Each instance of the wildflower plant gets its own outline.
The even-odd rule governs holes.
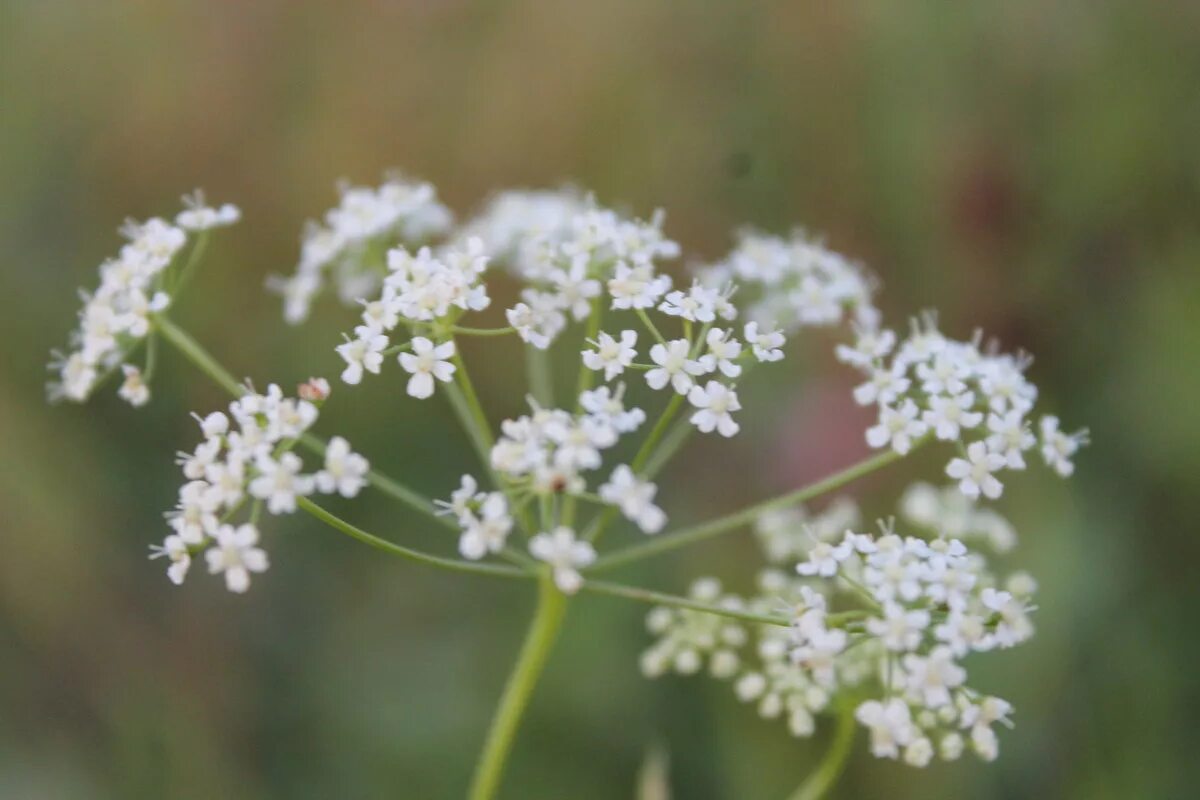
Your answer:
[[[121,376],[120,396],[136,407],[148,403],[160,339],[230,393],[229,406],[196,413],[200,441],[176,457],[182,480],[162,543],[150,547],[173,583],[183,583],[194,561],[240,594],[267,571],[271,560],[260,530],[271,517],[303,511],[334,529],[391,555],[459,573],[532,582],[538,587],[536,611],[478,761],[470,797],[493,797],[518,726],[574,594],[587,591],[649,604],[649,643],[639,666],[648,677],[706,672],[767,718],[781,719],[792,736],[812,736],[823,718],[833,719],[833,746],[796,796],[819,797],[837,779],[858,727],[867,730],[872,754],[918,767],[971,752],[990,761],[999,751],[998,726],[1011,726],[1012,706],[969,685],[965,658],[1029,640],[1035,581],[1023,572],[1005,573],[993,561],[1017,541],[1013,526],[983,503],[1001,498],[1007,477],[1038,457],[1064,478],[1087,433],[1065,433],[1054,416],[1038,415],[1028,356],[1007,354],[977,333],[959,340],[942,331],[932,313],[915,318],[903,339],[885,325],[873,301],[878,283],[864,268],[800,232],[781,238],[747,230],[727,257],[679,279],[663,268],[682,251],[664,232],[661,212],[644,221],[622,215],[572,191],[501,193],[477,217],[457,226],[430,185],[390,176],[379,188],[343,187],[339,205],[305,230],[295,274],[267,281],[282,296],[284,319],[298,325],[326,284],[359,313],[320,366],[336,365],[345,392],[389,368],[405,375],[409,414],[423,402],[449,402],[478,458],[478,469],[431,500],[375,469],[344,437],[321,438],[312,431],[334,392],[329,381],[313,377],[290,394],[236,379],[171,319],[170,310],[198,265],[211,232],[241,217],[234,206],[209,207],[197,193],[172,222],[157,218],[121,228],[127,244],[100,268],[100,288],[87,294],[68,353],[55,357],[50,398],[82,403],[111,376]],[[877,420],[863,434],[876,454],[814,483],[690,526],[676,528],[659,499],[657,477],[693,434],[731,438],[741,431],[741,400],[759,369],[780,369],[792,341],[814,326],[842,333],[835,356],[862,376],[849,401],[874,408]],[[597,579],[607,570],[748,528],[756,533],[764,563],[755,585],[740,594],[705,576],[681,596]],[[454,537],[457,557],[427,553],[363,530],[320,505],[325,494],[354,498],[370,489],[423,514]],[[945,450],[943,486],[915,482],[898,503],[896,518],[865,525],[855,503],[844,496],[813,512],[806,505],[925,447]],[[458,343],[470,337],[524,349],[529,383],[526,413],[498,421],[483,408]],[[571,394],[556,397],[551,366],[570,362]],[[493,296],[510,296],[516,283],[515,302],[496,310]],[[614,544],[613,528],[625,528],[631,543]]]

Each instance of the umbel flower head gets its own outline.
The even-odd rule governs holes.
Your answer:
[[[197,194],[172,224],[158,218],[123,229],[129,243],[101,269],[101,287],[86,297],[70,353],[58,358],[51,396],[83,401],[106,375],[121,372],[120,396],[135,406],[147,402],[157,340],[165,340],[235,397],[227,409],[197,417],[202,441],[177,458],[184,477],[162,541],[151,550],[180,584],[196,560],[240,594],[269,569],[260,527],[265,518],[299,511],[384,553],[461,573],[531,580],[539,584],[539,609],[510,687],[532,686],[570,595],[591,592],[656,604],[647,621],[654,640],[640,660],[646,675],[708,673],[796,736],[812,736],[822,715],[865,729],[873,755],[919,766],[972,751],[985,760],[997,757],[997,725],[1010,725],[1012,707],[970,686],[967,666],[980,654],[1021,644],[1032,636],[1034,580],[1023,573],[1001,574],[986,555],[1015,547],[1015,527],[988,506],[1038,456],[1058,476],[1070,476],[1087,431],[1066,432],[1057,416],[1040,411],[1028,355],[1006,353],[977,333],[961,340],[941,330],[932,312],[912,319],[906,337],[885,326],[873,299],[879,282],[862,266],[798,230],[786,238],[744,230],[729,255],[682,278],[670,269],[682,248],[667,235],[661,210],[643,220],[616,212],[575,191],[501,193],[458,228],[431,185],[390,176],[377,188],[343,186],[339,205],[305,230],[296,272],[269,282],[284,298],[284,319],[298,324],[327,283],[358,315],[321,356],[356,392],[384,391],[379,405],[409,415],[444,401],[457,418],[478,462],[433,501],[378,471],[342,437],[319,439],[312,430],[332,396],[327,380],[311,377],[290,398],[274,383],[261,393],[231,376],[167,314],[211,229],[237,220],[236,207],[208,207]],[[824,480],[693,525],[674,529],[682,487],[659,475],[697,432],[722,440],[742,436],[758,371],[782,368],[795,337],[816,326],[840,335],[836,358],[863,377],[847,401],[875,408],[876,420],[863,434],[872,456]],[[736,594],[715,577],[697,579],[685,597],[597,580],[601,571],[749,527],[754,528],[766,564],[752,593]],[[944,486],[915,482],[897,506],[903,532],[890,520],[866,530],[856,503],[844,497],[813,513],[801,505],[924,447],[945,449]],[[321,495],[355,499],[368,485],[449,532],[445,556],[428,553],[362,530],[319,505]],[[500,364],[522,350],[529,378],[523,411],[502,420],[488,411],[470,376],[475,347]],[[489,740],[474,796],[489,797],[510,742]],[[633,543],[611,548],[600,540],[610,528],[625,528]],[[148,342],[144,367],[130,361],[142,341]],[[369,380],[389,369],[399,383]]]

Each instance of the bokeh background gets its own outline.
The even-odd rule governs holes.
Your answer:
[[[439,798],[460,796],[531,606],[529,587],[459,578],[391,562],[300,517],[280,519],[269,531],[274,568],[242,598],[202,575],[176,590],[144,556],[175,493],[172,452],[195,442],[188,410],[213,408],[226,398],[176,358],[162,365],[152,405],[136,414],[107,392],[85,407],[44,405],[44,362],[72,325],[78,286],[90,285],[123,217],[173,212],[180,194],[197,186],[244,207],[245,222],[221,237],[176,317],[237,373],[285,383],[339,369],[331,347],[351,316],[328,303],[304,329],[287,329],[262,279],[295,263],[300,224],[334,203],[337,178],[371,183],[392,166],[433,181],[453,208],[468,214],[495,188],[577,183],[640,214],[668,208],[668,231],[698,258],[719,257],[744,222],[781,232],[800,222],[879,273],[890,319],[936,306],[947,330],[964,335],[977,326],[1038,356],[1031,375],[1069,426],[1088,424],[1095,440],[1069,484],[1034,471],[1013,481],[1001,505],[1024,536],[1015,558],[1042,580],[1036,640],[978,663],[975,683],[1016,703],[1017,731],[1002,736],[1002,758],[914,770],[869,758],[860,739],[839,798],[1182,798],[1196,796],[1200,471],[1200,5],[1182,0],[1014,0],[1010,3],[546,1],[503,2],[0,2],[0,532],[0,798]],[[794,740],[707,678],[643,681],[636,669],[644,608],[602,597],[582,597],[538,691],[508,772],[505,798],[628,798],[648,750],[666,751],[676,798],[779,798],[801,780],[824,744]],[[694,441],[662,489],[676,520],[700,518],[820,475],[861,456],[863,419],[847,403],[851,376],[828,358],[829,341],[817,335],[757,387],[747,436],[732,445]],[[406,403],[397,371],[333,400],[321,425],[362,443],[375,464],[440,497],[473,460],[444,407]],[[746,587],[758,561],[751,537],[740,534],[626,573],[627,581],[680,592],[694,575],[716,570],[732,588]],[[435,549],[453,546],[414,517],[375,497],[345,510],[367,528]],[[523,378],[517,360],[474,349],[482,392],[498,414],[517,408]],[[872,515],[886,514],[913,473],[932,476],[936,463],[918,460],[854,488]]]

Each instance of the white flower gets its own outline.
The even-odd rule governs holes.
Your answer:
[[[336,493],[348,498],[354,497],[367,482],[366,477],[369,467],[367,459],[359,454],[352,452],[348,441],[342,437],[334,436],[326,447],[324,469],[315,474],[315,485],[318,490],[327,494]]]
[[[1003,414],[989,413],[986,423],[991,434],[986,441],[990,449],[1004,458],[1009,469],[1023,469],[1027,466],[1022,452],[1033,447],[1037,441],[1021,411],[1014,409]]]
[[[1074,471],[1074,465],[1071,460],[1080,447],[1088,443],[1088,432],[1084,430],[1068,435],[1060,431],[1058,418],[1054,416],[1043,416],[1040,423],[1042,443],[1041,453],[1046,464],[1052,467],[1061,477],[1069,477]]]
[[[962,685],[966,678],[966,670],[955,663],[953,651],[947,646],[938,646],[933,649],[927,657],[912,653],[906,654],[903,659],[903,663],[907,690],[926,707],[932,709],[950,705],[952,700],[950,690]]]
[[[447,513],[452,514],[461,521],[471,512],[472,505],[481,502],[486,495],[478,490],[478,484],[475,478],[468,474],[464,474],[461,478],[460,488],[452,492],[450,501],[436,500],[432,501],[439,508],[435,513],[442,515]]]
[[[234,508],[243,499],[245,484],[245,464],[236,454],[230,454],[225,460],[212,463],[205,468],[205,479],[210,485],[207,491],[215,504],[230,509]]]
[[[574,594],[581,587],[583,580],[578,568],[589,566],[596,558],[595,550],[589,542],[577,540],[574,530],[561,525],[553,531],[539,533],[530,540],[529,549],[533,557],[552,565],[554,580],[559,590],[566,594]]]
[[[864,369],[869,369],[877,362],[888,355],[895,346],[896,336],[890,329],[874,330],[867,328],[858,328],[856,344],[852,347],[847,345],[838,345],[835,349],[835,356],[842,362]]]
[[[909,610],[895,603],[885,603],[883,610],[883,618],[871,617],[866,622],[867,629],[870,634],[879,638],[887,649],[894,651],[913,651],[920,645],[923,633],[930,623],[930,614],[924,610]]]
[[[687,292],[677,291],[670,292],[659,306],[659,310],[668,315],[696,322],[709,323],[714,322],[720,295],[717,290],[703,285],[696,281]]]
[[[605,423],[619,433],[627,433],[635,431],[646,419],[645,412],[639,408],[625,409],[622,400],[624,384],[618,384],[615,393],[607,386],[602,386],[593,390],[582,392],[579,399],[581,407],[596,419]]]
[[[977,441],[970,444],[967,449],[966,458],[956,458],[950,461],[946,468],[946,474],[959,482],[960,491],[970,499],[976,499],[982,494],[991,499],[999,498],[1003,491],[1003,484],[992,474],[1004,468],[1006,462],[1004,457],[989,450],[985,442]]]
[[[249,589],[251,573],[262,573],[269,567],[266,552],[257,547],[259,536],[257,529],[252,524],[244,524],[235,528],[231,525],[222,525],[215,534],[216,544],[205,552],[210,574],[224,573],[227,587],[231,592],[242,593]]]
[[[967,387],[966,381],[972,374],[971,366],[961,357],[959,351],[946,349],[938,353],[931,362],[926,361],[916,364],[916,375],[922,382],[922,388],[927,394],[956,396],[964,393]]]
[[[123,364],[121,369],[124,376],[124,380],[118,392],[119,396],[136,408],[144,405],[150,400],[150,391],[144,381],[141,370],[134,365]]]
[[[907,390],[911,384],[911,380],[904,376],[905,371],[902,365],[894,365],[890,367],[872,368],[870,379],[854,389],[853,396],[858,405],[869,405],[874,403],[887,404],[894,403],[897,398]]]
[[[893,698],[883,703],[873,700],[862,703],[856,710],[855,715],[857,720],[870,730],[871,738],[871,750],[873,755],[880,758],[897,758],[899,754],[899,747],[906,745],[916,736],[917,728],[912,722],[909,707],[899,698]]]
[[[459,552],[465,558],[473,560],[481,559],[488,553],[495,553],[503,549],[513,524],[513,519],[509,514],[506,500],[501,493],[493,492],[481,503],[479,518],[467,510],[460,517],[460,522],[463,526],[464,530],[459,540]]]
[[[879,423],[866,431],[866,440],[871,447],[880,448],[889,444],[897,454],[904,455],[910,451],[914,441],[924,435],[927,430],[926,424],[917,419],[918,410],[912,399],[906,399],[898,408],[886,404],[881,406]]]
[[[761,362],[772,362],[781,360],[785,356],[781,348],[787,342],[783,333],[773,329],[760,331],[758,322],[752,321],[746,324],[744,330],[744,338],[751,346],[753,355]]]
[[[730,414],[741,409],[736,392],[731,388],[710,380],[704,387],[694,386],[688,394],[688,401],[698,409],[689,419],[701,432],[709,433],[716,429],[722,436],[731,437],[739,431],[740,427]]]
[[[599,487],[599,495],[604,501],[618,506],[624,516],[633,521],[647,534],[653,534],[661,530],[666,521],[666,514],[652,502],[658,489],[653,483],[639,479],[628,465],[619,465],[613,472],[609,481]]]
[[[708,353],[700,358],[699,362],[705,367],[706,372],[710,372],[715,368],[720,370],[726,377],[733,378],[739,376],[742,370],[741,366],[735,363],[741,352],[741,343],[731,337],[731,331],[713,328],[708,331],[706,338]]]
[[[635,345],[637,340],[637,332],[632,330],[622,330],[619,341],[605,332],[600,332],[596,341],[591,342],[597,349],[582,351],[583,364],[591,370],[604,370],[605,381],[610,381],[631,365],[636,355]]]
[[[170,562],[167,571],[169,579],[176,585],[182,585],[191,564],[191,558],[188,546],[179,535],[168,535],[161,546],[151,546],[151,559],[166,557]]]
[[[559,309],[557,296],[526,290],[521,294],[526,302],[521,302],[506,311],[506,317],[510,325],[515,328],[521,339],[539,349],[547,349],[565,325],[565,318]]]
[[[685,339],[670,340],[665,344],[657,343],[650,349],[650,359],[659,366],[646,372],[646,382],[652,389],[659,390],[665,387],[669,381],[677,394],[686,395],[693,385],[693,376],[701,375],[708,371],[700,362],[690,359],[690,343]]]
[[[962,428],[973,428],[979,425],[983,418],[983,413],[970,411],[975,399],[974,392],[966,391],[954,397],[934,395],[929,398],[930,408],[923,415],[924,420],[935,433],[938,439],[945,441],[952,441],[958,439]]]
[[[382,352],[388,345],[388,337],[361,327],[355,332],[360,334],[359,338],[349,340],[336,348],[336,352],[346,361],[347,366],[341,375],[342,381],[353,385],[361,382],[364,370],[373,374],[379,374],[383,359]]]
[[[273,515],[296,510],[296,498],[311,493],[313,486],[313,478],[299,474],[303,463],[295,453],[285,452],[276,459],[263,455],[257,460],[256,465],[259,475],[250,481],[249,491],[252,496],[266,501],[268,511]]]
[[[205,481],[195,480],[187,483],[180,489],[179,498],[176,509],[168,515],[169,524],[186,544],[199,544],[218,527],[216,512],[218,507],[216,498],[208,491],[210,487]]]
[[[407,386],[407,393],[414,398],[422,399],[430,397],[434,391],[434,379],[443,382],[450,381],[457,368],[450,360],[456,353],[454,340],[449,340],[435,346],[432,341],[424,337],[413,337],[412,342],[412,353],[400,353],[399,359],[401,366],[412,375]]]
[[[670,288],[670,278],[664,275],[655,275],[653,267],[648,261],[631,266],[626,261],[619,261],[615,268],[613,278],[609,280],[607,287],[612,299],[612,309],[646,309],[655,305],[660,297]]]
[[[809,576],[831,577],[837,573],[839,564],[850,556],[853,549],[853,541],[843,541],[840,545],[834,546],[827,542],[818,541],[809,552],[807,560],[798,564],[796,570],[800,575]]]
[[[581,255],[571,260],[570,270],[560,268],[551,270],[548,276],[549,280],[556,288],[561,306],[569,310],[576,321],[580,321],[588,317],[591,311],[591,300],[600,295],[602,288],[599,281],[587,277],[587,258]]]
[[[201,419],[198,415],[193,415],[200,425],[203,434],[206,439],[223,436],[229,431],[229,419],[223,412],[212,412]]]
[[[204,195],[201,190],[197,190],[191,195],[185,195],[182,200],[186,208],[176,216],[176,224],[181,228],[193,231],[201,231],[231,225],[237,222],[241,216],[240,210],[236,206],[227,203],[215,208],[206,205]]]

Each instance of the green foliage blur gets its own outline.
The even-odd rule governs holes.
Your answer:
[[[464,215],[498,188],[576,183],[642,215],[666,207],[668,232],[698,259],[720,257],[742,223],[782,232],[800,223],[877,271],[889,320],[937,307],[946,330],[966,336],[975,326],[1037,356],[1031,376],[1068,428],[1089,425],[1094,440],[1071,483],[1037,470],[1013,480],[1000,506],[1023,534],[1014,558],[1041,580],[1036,639],[975,665],[974,683],[1015,703],[1017,730],[1001,735],[1002,758],[913,769],[870,758],[860,740],[838,798],[1180,798],[1196,796],[1200,483],[1200,5],[1182,0],[1012,0],[1006,3],[815,3],[636,0],[485,2],[109,2],[5,0],[0,18],[0,543],[0,798],[459,798],[532,605],[532,587],[453,576],[391,561],[300,516],[272,520],[266,533],[274,567],[243,598],[199,571],[179,590],[145,556],[178,484],[172,454],[196,441],[190,412],[224,404],[222,393],[176,357],[161,365],[150,407],[134,413],[107,390],[85,407],[44,404],[44,362],[72,326],[77,287],[91,285],[124,217],[171,213],[195,186],[243,207],[245,222],[220,237],[174,316],[237,374],[284,383],[340,371],[332,347],[352,316],[329,301],[305,328],[287,328],[263,277],[294,265],[301,223],[334,203],[337,178],[371,183],[392,166],[428,180]],[[826,740],[796,741],[708,678],[642,680],[637,671],[644,607],[590,595],[577,600],[509,764],[505,798],[631,798],[648,753],[662,751],[674,798],[782,798],[812,767]],[[864,419],[848,402],[852,377],[829,358],[831,340],[818,334],[748,386],[747,436],[733,444],[695,439],[662,484],[674,520],[695,520],[819,476],[861,456]],[[475,462],[444,404],[409,402],[394,370],[354,391],[336,389],[320,430],[346,434],[380,467],[439,497]],[[679,593],[695,575],[717,572],[732,589],[747,589],[758,560],[750,535],[741,534],[629,570],[623,580]],[[448,553],[452,541],[374,495],[339,508],[362,526],[401,541]],[[473,347],[466,355],[496,416],[519,407],[524,377],[514,352]],[[916,459],[851,489],[882,517],[911,477],[936,478],[937,460]]]

